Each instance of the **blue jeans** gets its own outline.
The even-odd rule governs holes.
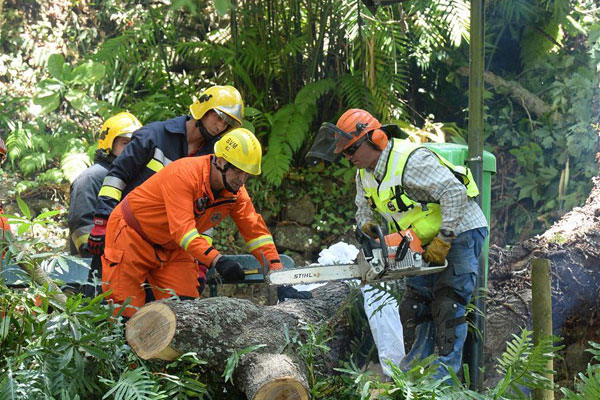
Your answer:
[[[410,351],[403,360],[401,364],[402,369],[408,370],[414,360],[420,360],[432,354],[435,346],[436,329],[431,313],[431,302],[441,300],[435,297],[436,293],[446,295],[451,292],[453,298],[460,301],[455,302],[455,310],[451,318],[460,318],[465,316],[465,305],[469,302],[474,291],[478,273],[478,259],[487,234],[487,228],[478,228],[461,233],[453,240],[451,248],[447,256],[448,267],[440,273],[418,276],[407,278],[407,286],[418,292],[425,301],[418,306],[419,320],[424,321],[417,325],[415,332],[415,341]],[[467,324],[463,322],[454,328],[455,338],[452,349],[449,354],[440,356],[437,361],[458,372],[462,363],[462,352],[467,333]],[[439,379],[448,376],[448,371],[441,364],[436,373],[435,378]]]

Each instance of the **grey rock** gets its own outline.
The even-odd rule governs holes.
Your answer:
[[[308,195],[304,195],[303,197],[296,201],[287,202],[287,206],[284,211],[285,218],[290,221],[296,222],[302,225],[308,226],[311,225],[314,219],[316,211],[311,199]]]
[[[320,245],[318,238],[318,236],[314,230],[306,226],[286,223],[287,224],[279,224],[276,228],[274,234],[274,239],[278,248],[280,250],[290,250],[298,252],[314,251],[319,249]]]

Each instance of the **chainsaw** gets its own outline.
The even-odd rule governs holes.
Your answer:
[[[272,285],[288,285],[303,284],[352,279],[358,279],[366,283],[401,279],[405,276],[414,276],[442,272],[447,266],[447,261],[441,266],[428,264],[423,258],[423,249],[421,241],[412,229],[399,232],[384,236],[381,228],[377,227],[378,240],[372,239],[361,232],[357,236],[362,247],[354,264],[318,265],[292,269],[271,271],[267,276],[267,282]]]

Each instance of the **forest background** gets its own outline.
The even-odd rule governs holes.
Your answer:
[[[309,198],[316,210],[310,223],[312,236],[323,248],[348,234],[349,221],[354,221],[354,169],[347,163],[309,168],[303,158],[323,121],[334,122],[349,107],[368,109],[383,122],[398,124],[405,132],[427,141],[467,142],[469,0],[407,0],[387,7],[353,0],[277,0],[69,1],[0,0],[0,136],[5,139],[10,153],[1,173],[0,195],[9,212],[22,213],[17,206],[17,194],[28,202],[50,197],[53,203],[43,203],[35,212],[59,209],[56,221],[66,220],[69,184],[92,160],[102,121],[120,110],[131,111],[144,123],[182,115],[202,89],[215,84],[232,84],[241,91],[246,105],[246,126],[257,134],[264,147],[263,175],[247,184],[257,207],[272,225],[282,221],[300,198]],[[491,242],[500,246],[516,243],[545,230],[566,212],[586,201],[598,168],[596,161],[599,125],[600,7],[594,0],[490,0],[486,2],[485,57],[485,149],[497,157],[497,173],[492,181]],[[230,239],[235,230],[228,226],[217,241],[223,251],[241,251]]]
[[[246,103],[246,126],[255,132],[264,146],[263,176],[250,184],[258,208],[280,216],[282,204],[308,191],[319,212],[312,224],[322,236],[336,236],[353,218],[353,184],[347,184],[355,171],[346,163],[319,169],[307,169],[303,157],[323,121],[333,122],[349,107],[365,108],[385,123],[398,123],[405,131],[432,141],[466,142],[469,2],[464,0],[410,1],[378,8],[354,1],[207,1],[185,0],[157,2],[109,1],[40,2],[27,0],[0,2],[0,54],[0,134],[7,141],[10,163],[4,166],[5,173],[16,174],[18,182],[4,197],[14,200],[14,192],[40,191],[67,185],[91,162],[102,121],[120,110],[130,110],[144,123],[184,114],[195,95],[212,84],[232,84],[240,90]],[[542,0],[486,1],[485,92],[485,149],[497,156],[497,170],[492,189],[492,244],[511,244],[543,231],[568,210],[584,202],[597,169],[595,160],[598,138],[599,7],[594,1]],[[295,182],[301,184],[286,191]]]

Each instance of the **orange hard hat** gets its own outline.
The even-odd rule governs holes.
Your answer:
[[[350,146],[369,133],[376,132],[369,139],[378,149],[383,150],[387,145],[388,140],[386,134],[382,131],[380,122],[367,111],[360,109],[348,109],[338,120],[336,126],[347,135],[339,135],[336,141],[336,147],[334,153],[338,154]]]

